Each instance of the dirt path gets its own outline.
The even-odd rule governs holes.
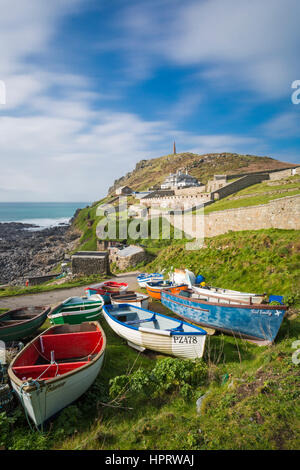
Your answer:
[[[64,300],[69,297],[76,296],[80,296],[84,295],[84,288],[88,286],[82,286],[80,287],[76,287],[64,289],[59,289],[47,292],[43,292],[34,294],[22,295],[11,297],[5,297],[0,299],[0,308],[14,309],[16,308],[28,306],[50,305],[54,305]],[[137,272],[133,272],[129,273],[123,274],[110,279],[111,280],[115,280],[118,282],[128,282],[130,290],[135,290],[139,287],[136,281]]]

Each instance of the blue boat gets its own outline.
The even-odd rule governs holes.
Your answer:
[[[171,310],[180,317],[197,324],[247,338],[258,342],[263,345],[272,343],[276,337],[284,317],[287,307],[283,305],[255,304],[231,302],[227,299],[219,299],[209,300],[209,294],[205,297],[196,293],[189,289],[176,294],[172,293],[168,290],[162,290],[161,295],[161,303]]]

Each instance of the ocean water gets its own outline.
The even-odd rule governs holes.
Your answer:
[[[90,204],[87,202],[44,202],[38,203],[32,202],[28,203],[22,202],[10,202],[8,203],[0,202],[0,222],[17,222],[34,224],[41,228],[56,226],[62,223],[68,223],[74,214],[77,208],[83,208]]]

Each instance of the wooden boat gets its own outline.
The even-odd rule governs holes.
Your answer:
[[[146,283],[146,289],[148,294],[155,299],[156,299],[160,300],[161,296],[161,292],[164,288],[174,293],[180,292],[181,290],[185,290],[189,287],[185,284],[176,284],[171,281],[163,280],[165,281],[151,282]]]
[[[161,294],[161,300],[164,305],[179,316],[185,319],[204,326],[248,338],[257,341],[261,344],[269,344],[273,342],[278,332],[286,311],[287,307],[282,305],[276,306],[267,304],[253,305],[249,303],[239,303],[231,299],[226,298],[214,297],[210,294],[204,295],[195,293],[191,288],[185,291],[175,294],[167,290],[163,290]]]
[[[7,370],[13,388],[20,399],[26,413],[37,427],[42,425],[45,421],[76,400],[90,387],[96,378],[102,366],[106,344],[106,338],[99,322],[87,322],[80,325],[62,325],[52,326],[28,344],[14,359]]]
[[[116,333],[127,341],[130,346],[140,351],[147,349],[183,358],[193,359],[202,357],[204,350],[206,335],[206,331],[198,327],[182,321],[157,313],[126,304],[120,305],[108,305],[103,307],[103,314],[105,319],[109,325]]]
[[[211,286],[207,285],[204,287],[199,284],[197,286],[197,278],[194,273],[185,268],[185,270],[175,269],[172,278],[173,282],[184,282],[197,293],[200,294],[207,295],[207,291],[209,290],[210,294],[214,294],[216,298],[217,297],[222,298],[228,298],[240,302],[261,303],[265,300],[266,296],[265,294],[259,294],[243,292],[238,291],[234,290],[216,287]]]
[[[146,273],[142,273],[137,276],[137,281],[140,287],[145,288],[146,288],[146,283],[149,282],[153,282],[162,281],[163,279],[163,274],[159,273],[149,273],[151,274]]]
[[[89,297],[72,297],[65,300],[65,301],[58,305],[48,313],[48,318],[52,324],[79,324],[86,321],[91,321],[95,320],[99,318],[104,301],[100,295],[95,294]]]
[[[148,309],[149,297],[149,295],[146,295],[138,292],[130,291],[126,291],[125,293],[117,294],[110,294],[111,304],[113,305],[117,305],[125,303],[128,304],[142,308]]]
[[[0,340],[5,341],[13,341],[25,338],[33,334],[44,322],[50,310],[50,306],[39,306],[37,307],[23,307],[0,314]]]
[[[120,283],[113,281],[106,281],[98,284],[95,284],[86,288],[85,291],[87,296],[91,296],[92,295],[97,294],[101,295],[106,304],[110,302],[110,294],[113,293],[120,293],[125,291],[129,288],[127,283]]]

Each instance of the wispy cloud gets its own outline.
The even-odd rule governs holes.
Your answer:
[[[300,44],[299,22],[300,4],[298,0],[253,0],[249,1],[231,0],[207,0],[199,1],[187,0],[183,2],[149,2],[132,4],[122,18],[123,35],[114,43],[130,57],[134,57],[137,63],[142,56],[140,67],[145,69],[145,75],[164,62],[185,66],[199,67],[199,71],[212,81],[225,80],[228,88],[232,87],[251,90],[272,98],[289,94],[290,83],[299,75],[298,51]]]

